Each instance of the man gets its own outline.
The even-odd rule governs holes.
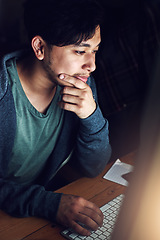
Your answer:
[[[100,44],[100,27],[102,11],[98,3],[93,0],[30,0],[25,3],[24,20],[33,51],[27,51],[15,53],[6,56],[1,64],[0,93],[0,116],[1,120],[0,129],[0,208],[12,215],[22,217],[33,216],[42,217],[72,228],[82,235],[89,235],[90,231],[82,227],[78,222],[85,224],[90,230],[95,230],[102,225],[103,216],[99,208],[92,203],[80,197],[51,192],[52,179],[60,168],[68,161],[72,160],[81,172],[87,176],[93,177],[99,174],[105,166],[110,157],[110,147],[108,137],[108,122],[103,117],[97,102],[95,84],[91,74],[95,69],[95,56]]]

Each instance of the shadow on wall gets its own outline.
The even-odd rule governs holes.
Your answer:
[[[24,0],[0,0],[0,56],[4,55],[4,54],[17,49],[28,41],[25,39],[27,39],[23,23],[23,6]]]

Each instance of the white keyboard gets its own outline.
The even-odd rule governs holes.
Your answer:
[[[104,217],[103,226],[96,231],[93,231],[90,236],[82,236],[77,234],[70,229],[67,229],[61,232],[62,236],[63,236],[68,239],[73,240],[83,240],[81,239],[90,240],[109,240],[114,227],[115,222],[121,206],[124,196],[122,193],[121,195],[120,195],[113,199],[111,201],[104,205],[100,208],[103,213]]]

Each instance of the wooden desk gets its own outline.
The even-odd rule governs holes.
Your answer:
[[[25,218],[15,218],[8,215],[2,211],[0,211],[0,240],[53,240],[65,240],[59,233],[64,229],[60,226],[55,226],[51,223],[43,219],[33,217]],[[94,178],[82,178],[60,189],[55,192],[60,192],[77,195],[81,196],[97,204],[99,207],[103,205],[108,201],[112,199],[125,191],[125,187],[115,183],[103,179],[103,176],[110,167],[111,167],[112,163],[109,163],[104,170],[98,177]],[[131,153],[122,158],[121,157],[121,161],[131,164],[133,164],[136,155],[135,153]]]

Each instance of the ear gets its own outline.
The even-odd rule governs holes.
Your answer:
[[[31,44],[36,57],[37,57],[38,60],[43,60],[44,58],[44,49],[45,43],[43,39],[39,36],[35,36],[32,40]]]

